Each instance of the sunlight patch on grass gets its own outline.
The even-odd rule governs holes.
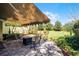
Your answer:
[[[53,39],[58,39],[58,38],[66,36],[66,35],[69,36],[71,34],[69,32],[61,31],[49,31],[48,38],[48,39],[52,38]]]

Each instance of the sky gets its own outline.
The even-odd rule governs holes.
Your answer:
[[[58,19],[62,23],[63,26],[66,23],[73,20],[73,19],[75,17],[75,18],[79,18],[79,3],[35,3],[35,4],[45,15],[48,16],[49,19],[50,19],[50,21],[52,24],[55,24],[55,23]],[[73,17],[73,16],[75,16]]]

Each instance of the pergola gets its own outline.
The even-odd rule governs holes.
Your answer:
[[[23,3],[23,4],[22,3],[5,3],[5,4],[0,4],[0,19],[3,19],[4,21],[3,22],[5,21],[8,22],[8,23],[13,25],[13,24],[16,25],[14,22],[19,23],[21,24],[21,26],[33,25],[34,24],[35,25],[35,24],[42,24],[42,23],[46,23],[50,21],[49,18],[45,15],[33,4],[32,3]],[[9,19],[12,19],[9,21]],[[9,22],[8,21],[9,21]],[[13,22],[12,21],[13,21]],[[11,22],[11,23],[10,22]]]

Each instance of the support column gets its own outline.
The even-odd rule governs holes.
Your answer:
[[[3,30],[2,32],[3,28],[3,23],[4,22],[0,21],[0,41],[4,40],[2,39],[3,37]],[[1,19],[0,18],[0,20],[1,20]]]

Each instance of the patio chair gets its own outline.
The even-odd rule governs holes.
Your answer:
[[[41,36],[40,35],[36,35],[36,38],[35,36],[36,42],[35,40],[36,44],[39,44],[40,46]]]
[[[40,36],[36,35],[33,39],[32,37],[32,43],[31,47],[34,48],[35,51],[38,44],[40,45],[40,40],[41,42]]]
[[[36,39],[34,38],[32,38],[32,45],[30,45],[30,48],[34,48],[32,49],[36,50]]]

